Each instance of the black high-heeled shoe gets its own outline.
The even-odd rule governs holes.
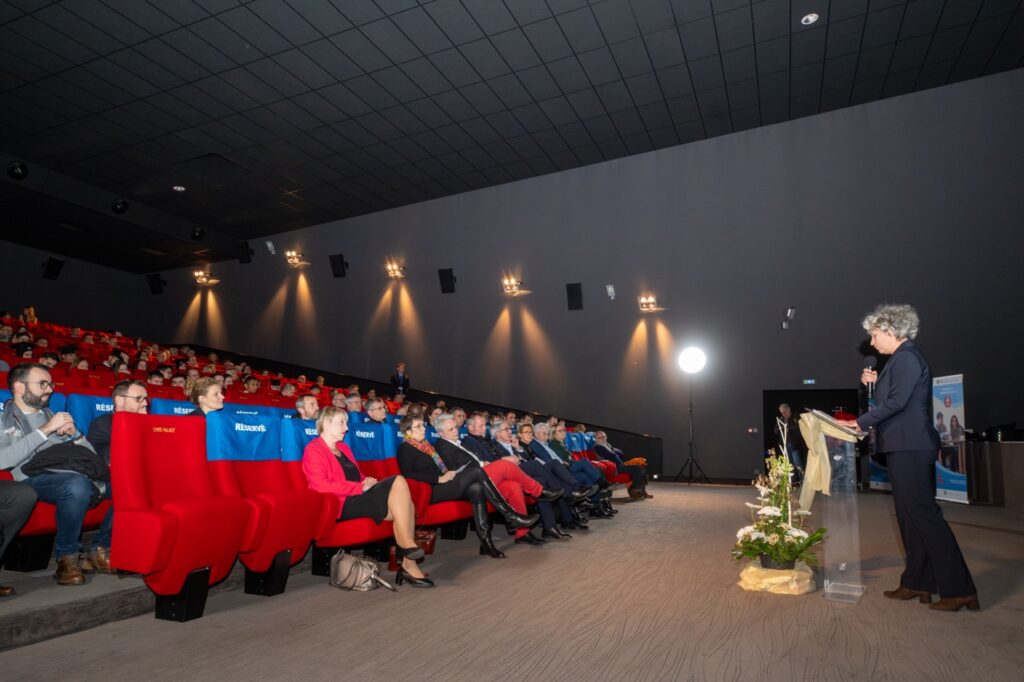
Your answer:
[[[434,582],[426,577],[422,578],[418,578],[408,573],[403,567],[400,567],[396,573],[395,582],[396,585],[400,585],[404,582],[408,582],[411,586],[421,588],[431,588],[435,586]]]
[[[407,558],[421,564],[424,559],[425,553],[421,547],[417,546],[407,548],[396,545],[396,558],[400,563],[402,559]]]

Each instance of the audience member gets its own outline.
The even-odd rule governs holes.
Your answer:
[[[423,550],[415,545],[415,509],[406,479],[400,475],[387,478],[382,481],[363,476],[350,449],[343,441],[348,428],[348,414],[342,409],[330,405],[323,410],[317,420],[318,437],[307,445],[303,454],[302,467],[310,488],[319,492],[336,495],[340,503],[340,520],[371,518],[378,524],[386,520],[393,521],[396,555],[402,561],[395,580],[400,584],[406,581],[416,587],[433,587],[434,583],[422,573],[417,564],[424,556]]]
[[[320,408],[318,403],[314,396],[306,395],[296,399],[296,412],[299,419],[312,420],[317,418],[320,412]]]
[[[223,389],[216,381],[209,377],[202,377],[193,384],[188,395],[189,399],[198,407],[187,415],[205,417],[208,412],[223,410],[224,402]]]
[[[392,394],[397,395],[401,394],[404,395],[408,393],[410,386],[410,381],[406,371],[406,362],[400,362],[396,364],[395,372],[390,378],[390,382],[392,389]]]
[[[608,441],[607,434],[603,431],[598,431],[594,433],[595,445],[595,452],[597,456],[614,463],[618,473],[627,473],[631,479],[631,484],[628,491],[630,496],[637,499],[649,499],[654,497],[646,491],[647,480],[646,468],[642,466],[625,464],[624,454],[621,450],[612,446]]]
[[[523,516],[510,506],[481,467],[471,467],[466,464],[457,469],[449,470],[445,462],[431,444],[425,439],[426,427],[422,418],[418,416],[408,415],[400,421],[399,430],[404,439],[398,450],[397,457],[399,468],[405,477],[432,485],[431,504],[447,501],[458,500],[468,500],[474,508],[474,517],[481,543],[480,554],[500,558],[504,555],[493,546],[486,506],[488,502],[505,518],[507,525],[529,528],[537,523],[539,516]]]
[[[35,506],[37,495],[33,487],[24,481],[16,481],[0,479],[0,559],[4,556],[8,546],[29,518]],[[15,587],[0,584],[0,598],[15,595]],[[4,460],[0,460],[1,466]]]
[[[25,363],[12,367],[7,380],[13,397],[5,403],[0,420],[0,469],[9,469],[15,481],[25,481],[35,489],[39,499],[56,505],[56,532],[55,551],[57,560],[56,581],[62,585],[76,585],[85,583],[79,560],[79,535],[87,509],[108,493],[109,488],[102,483],[109,475],[106,465],[97,457],[94,448],[76,426],[70,414],[66,412],[53,413],[48,407],[54,386],[48,369],[40,364]],[[109,537],[112,516],[108,516],[100,530],[104,537]]]

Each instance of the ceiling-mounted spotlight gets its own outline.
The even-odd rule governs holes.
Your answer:
[[[122,198],[118,198],[113,201],[111,207],[111,211],[116,214],[120,215],[125,213],[129,209],[129,204],[126,199]]]
[[[289,266],[296,269],[300,269],[310,264],[304,260],[304,254],[291,250],[285,252],[286,259]]]
[[[392,279],[401,279],[405,277],[405,268],[393,260],[389,258],[386,262],[386,268],[387,276]]]
[[[515,277],[513,276],[505,276],[502,280],[503,291],[508,295],[513,296],[519,296],[523,291],[523,282]]]
[[[801,18],[801,25],[808,26],[812,25],[818,21],[820,17],[817,13],[808,13]]]
[[[201,241],[205,235],[205,228],[198,226],[193,228],[191,232],[191,239],[195,241]]]
[[[639,296],[639,310],[643,313],[650,313],[662,311],[665,308],[659,307],[656,297],[652,294]]]
[[[193,273],[196,282],[198,285],[206,287],[212,286],[220,282],[220,280],[213,277],[209,271],[197,270]]]
[[[17,181],[23,180],[28,174],[29,170],[27,164],[19,160],[16,160],[9,164],[7,168],[7,173],[10,178]]]

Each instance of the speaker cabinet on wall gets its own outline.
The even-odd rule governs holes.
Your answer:
[[[159,274],[148,274],[146,277],[149,288],[152,294],[157,295],[162,294],[164,286],[166,283]]]
[[[582,310],[583,306],[582,283],[567,283],[566,286],[567,300],[568,310]]]
[[[455,283],[456,279],[452,268],[447,268],[445,269],[439,269],[438,271],[441,293],[446,294],[455,293]]]
[[[51,257],[50,256],[43,265],[43,271],[42,278],[49,280],[57,280],[59,277],[65,262],[65,261]]]
[[[338,254],[330,255],[329,258],[333,276],[336,278],[346,277],[346,270],[349,265],[344,259],[343,254]]]
[[[237,256],[239,264],[251,264],[253,252],[249,245],[249,241],[237,242]]]

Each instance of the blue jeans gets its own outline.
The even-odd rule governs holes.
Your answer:
[[[51,503],[56,506],[56,530],[55,553],[56,558],[78,554],[82,526],[93,492],[93,486],[89,478],[81,474],[69,472],[67,473],[47,473],[30,477],[25,481],[34,488],[40,501]],[[110,507],[100,527],[94,536],[92,546],[109,548],[111,539],[113,507]],[[107,489],[107,497],[110,493],[109,483]]]

